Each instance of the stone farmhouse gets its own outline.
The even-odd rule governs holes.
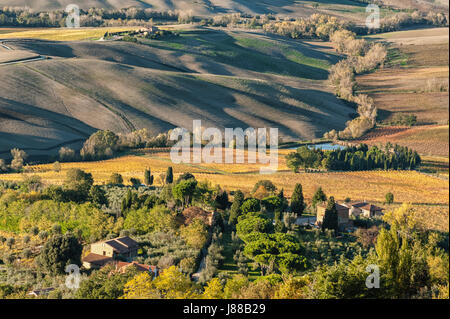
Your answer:
[[[338,217],[338,226],[340,231],[342,231],[346,229],[347,228],[352,226],[352,223],[349,218],[349,208],[345,206],[338,203],[336,203],[335,206],[337,211]],[[321,226],[324,218],[327,205],[327,202],[323,202],[316,205],[317,213],[316,225]]]
[[[342,205],[348,208],[349,208],[349,212],[350,216],[357,217],[373,218],[376,217],[381,216],[384,209],[375,205],[362,201],[358,202],[356,202],[342,203]]]
[[[356,218],[360,217],[369,218],[374,218],[378,217],[382,215],[384,209],[375,205],[368,203],[364,201],[356,201],[358,202],[340,203],[336,203],[335,205],[338,215],[338,226],[340,231],[343,231],[353,226],[353,222],[351,218]],[[316,226],[321,226],[323,222],[324,217],[327,204],[326,202],[322,202],[316,206],[317,212],[316,222]]]
[[[127,236],[117,238],[95,243],[91,245],[90,253],[82,259],[83,266],[88,269],[93,268],[99,268],[114,260],[119,259],[123,259],[131,261],[133,257],[137,257],[138,243],[129,237]]]

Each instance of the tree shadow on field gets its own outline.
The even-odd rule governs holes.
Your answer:
[[[15,46],[24,50],[32,51],[40,55],[51,56],[66,58],[73,58],[77,56],[74,53],[73,48],[67,43],[58,41],[54,41],[38,39],[12,39],[7,41],[11,43]]]

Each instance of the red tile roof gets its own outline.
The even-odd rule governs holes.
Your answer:
[[[89,254],[82,258],[82,262],[85,262],[99,265],[103,265],[107,263],[108,262],[114,260],[110,257],[101,255],[93,253],[89,253]]]
[[[347,209],[349,208],[345,206],[338,203],[335,203],[335,206],[337,210],[340,210]],[[327,202],[323,202],[316,205],[319,207],[326,208],[327,206]]]
[[[366,204],[365,206],[360,207],[361,209],[371,211],[371,212],[375,211],[379,211],[384,210],[384,209],[375,205],[370,204]]]
[[[136,267],[137,270],[146,272],[150,272],[150,271],[154,272],[156,268],[157,267],[153,266],[137,263],[139,262],[134,261],[130,263],[121,261],[116,261],[115,264],[116,270],[121,271],[125,271],[128,267],[132,266]]]

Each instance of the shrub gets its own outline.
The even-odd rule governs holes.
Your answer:
[[[11,150],[11,154],[13,158],[10,165],[12,170],[20,171],[23,167],[25,159],[29,156],[27,154],[25,151],[15,148]]]
[[[73,161],[76,159],[76,155],[74,150],[70,148],[66,147],[61,147],[59,150],[59,157],[60,161],[65,162]]]
[[[122,175],[121,175],[117,173],[113,173],[109,178],[108,183],[110,185],[122,185],[123,183],[123,179]]]
[[[40,267],[45,271],[53,275],[60,274],[64,274],[66,265],[71,264],[81,265],[80,257],[81,259],[82,246],[72,234],[67,234],[65,235],[58,235],[54,236],[48,241],[45,244],[41,251],[37,261]]]
[[[90,138],[84,143],[83,147],[80,152],[80,155],[86,160],[94,160],[112,157],[114,153],[118,148],[119,137],[111,131],[105,130],[107,131],[98,131],[90,136]]]
[[[30,249],[28,248],[26,249],[24,249],[22,253],[23,258],[27,259],[31,257],[32,255],[32,253]]]

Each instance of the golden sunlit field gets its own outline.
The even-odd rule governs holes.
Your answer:
[[[129,155],[118,158],[97,162],[61,163],[61,171],[55,172],[52,164],[40,165],[27,167],[27,175],[40,175],[45,183],[63,184],[67,170],[71,168],[79,168],[93,174],[96,184],[102,184],[107,182],[110,175],[116,172],[122,174],[127,185],[131,177],[143,179],[145,169],[150,168],[155,177],[155,185],[161,185],[160,175],[166,172],[167,167],[173,166],[175,176],[185,172],[192,172],[199,181],[209,181],[212,185],[217,184],[228,190],[240,189],[248,193],[257,181],[263,179],[269,179],[280,189],[284,188],[286,196],[290,196],[296,183],[302,183],[305,195],[309,201],[317,187],[321,186],[328,195],[333,195],[338,200],[343,200],[348,197],[355,200],[365,200],[383,203],[386,192],[392,192],[395,196],[395,202],[403,202],[437,204],[449,204],[449,192],[448,181],[413,171],[371,171],[349,172],[327,172],[293,173],[286,166],[284,156],[279,156],[279,171],[274,174],[263,175],[259,173],[259,164],[173,164],[170,160],[168,153],[156,153],[158,154]],[[5,174],[0,176],[1,180],[22,180],[24,176],[20,174]],[[280,154],[286,154],[290,150],[282,150]]]
[[[94,39],[99,39],[107,32],[118,32],[138,29],[138,27],[104,27],[100,28],[45,28],[41,29],[37,28],[26,29],[4,28],[0,28],[0,39],[30,38],[37,39],[59,41],[76,41]]]

